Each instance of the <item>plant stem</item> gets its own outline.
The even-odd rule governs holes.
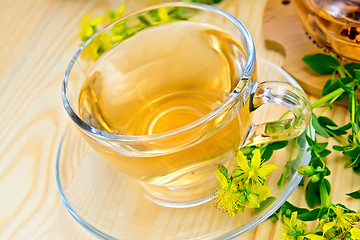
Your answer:
[[[329,134],[344,146],[348,145],[347,144],[347,142],[346,142],[340,137],[336,135],[331,132],[328,132]]]
[[[313,109],[321,105],[322,104],[330,101],[334,98],[338,98],[341,94],[345,92],[345,90],[341,88],[338,89],[326,95],[315,102],[311,105],[312,109]]]
[[[341,78],[342,78],[346,77],[345,68],[342,66],[340,66],[340,68],[339,66],[337,70]]]
[[[333,205],[330,199],[329,194],[326,187],[325,181],[323,180],[320,184],[320,195],[321,203],[322,207],[328,207]]]

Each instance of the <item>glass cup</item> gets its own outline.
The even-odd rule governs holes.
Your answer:
[[[64,106],[71,119],[88,143],[106,160],[121,171],[139,180],[149,198],[160,205],[180,208],[197,205],[210,200],[218,184],[215,174],[218,165],[223,164],[229,168],[234,161],[236,150],[245,145],[258,144],[290,139],[299,136],[308,126],[311,116],[311,108],[306,96],[302,91],[288,83],[276,81],[256,82],[256,65],[255,48],[251,37],[244,25],[231,15],[217,8],[206,5],[190,3],[166,3],[132,12],[103,29],[82,45],[73,58],[67,69],[63,80],[62,95]],[[271,122],[256,124],[252,122],[253,112],[266,103],[275,103],[285,107],[293,113],[291,117]]]

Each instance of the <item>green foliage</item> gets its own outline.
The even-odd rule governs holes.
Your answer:
[[[313,55],[309,55],[304,57],[303,60],[312,70],[321,75],[323,75],[332,74],[336,68],[340,65],[339,61],[337,59],[327,55],[321,54],[317,54]]]
[[[328,148],[328,142],[319,142],[315,137],[310,135],[306,137],[308,145],[308,149],[311,153],[311,159],[309,165],[298,168],[298,172],[308,178],[305,189],[305,199],[309,209],[295,207],[288,202],[283,205],[280,212],[286,228],[285,239],[326,239],[358,239],[356,236],[360,231],[355,224],[360,221],[360,211],[356,212],[341,204],[333,204],[329,196],[331,189],[331,184],[326,177],[332,173],[325,163],[325,158],[332,153]],[[342,66],[335,57],[322,54],[306,56],[303,60],[312,70],[322,75],[329,74],[330,78],[326,83],[323,89],[323,97],[312,104],[312,108],[324,108],[319,115],[313,114],[312,121],[312,125],[317,135],[327,138],[333,138],[337,140],[340,145],[334,145],[333,151],[339,151],[350,160],[344,165],[349,168],[353,168],[355,172],[360,172],[360,135],[359,131],[360,121],[360,105],[358,102],[356,93],[359,87],[360,75],[360,64],[356,63],[349,63]],[[321,116],[326,109],[331,109],[334,102],[340,101],[348,98],[348,107],[350,115],[349,122],[343,126],[339,126],[327,117]],[[318,221],[317,227],[311,231],[307,231],[303,221]],[[360,199],[360,189],[346,195],[356,199]],[[292,224],[288,225],[289,218],[294,216],[294,211],[297,218],[301,221],[298,223],[292,218]],[[276,215],[270,219],[276,219]]]
[[[347,195],[351,197],[356,199],[360,199],[360,188],[359,190],[346,194]]]

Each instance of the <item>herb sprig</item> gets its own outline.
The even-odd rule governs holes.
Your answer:
[[[359,209],[354,211],[339,203],[335,204],[330,199],[331,184],[327,177],[332,174],[330,170],[326,165],[325,158],[334,151],[339,151],[350,160],[345,164],[345,168],[352,168],[356,174],[360,171],[360,135],[359,131],[360,123],[360,105],[357,98],[357,94],[360,80],[360,64],[356,63],[349,63],[342,65],[334,55],[317,54],[304,57],[303,60],[309,67],[319,74],[331,76],[324,86],[323,91],[324,96],[312,104],[312,108],[321,110],[319,114],[313,114],[312,121],[312,126],[316,133],[316,137],[311,135],[311,130],[306,136],[306,140],[309,146],[307,150],[311,152],[311,159],[309,165],[299,167],[298,172],[306,177],[305,199],[309,209],[297,207],[287,202],[269,218],[275,222],[281,216],[283,223],[283,234],[282,238],[287,240],[300,239],[321,240],[330,239],[360,239],[360,229],[356,228],[356,224],[360,222],[360,213]],[[348,107],[350,115],[349,122],[340,127],[331,120],[323,115],[325,111],[332,108],[335,102],[343,101],[348,99]],[[332,151],[328,149],[328,140],[324,142],[319,142],[318,138],[335,138],[339,145],[333,147]],[[360,189],[346,195],[356,199],[360,199]],[[306,222],[316,222],[316,227],[308,231]]]

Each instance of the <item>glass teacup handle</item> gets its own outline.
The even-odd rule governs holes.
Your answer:
[[[254,111],[261,106],[268,103],[274,103],[279,104],[289,109],[292,113],[293,117],[289,119],[281,119],[277,121],[267,122],[260,124],[251,124],[249,136],[246,141],[246,145],[256,145],[276,141],[289,140],[298,136],[305,131],[310,122],[312,114],[311,105],[307,97],[303,91],[287,82],[273,81],[267,81],[260,83],[254,83],[250,98],[250,111]]]

